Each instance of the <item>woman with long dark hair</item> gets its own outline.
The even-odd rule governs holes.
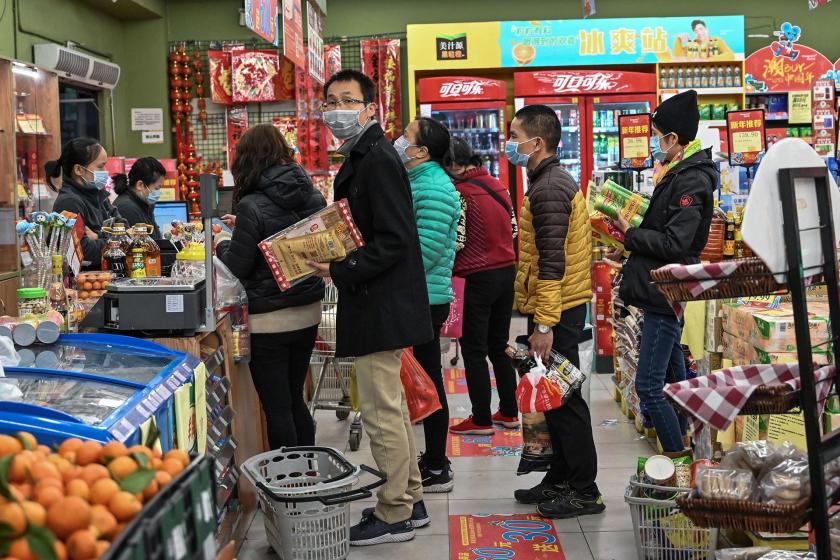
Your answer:
[[[235,185],[233,197],[236,218],[232,235],[224,233],[216,235],[217,255],[242,282],[247,291],[251,333],[251,372],[267,421],[269,443],[272,449],[290,445],[314,445],[314,425],[303,397],[303,388],[321,317],[321,300],[324,294],[324,280],[313,276],[282,293],[258,247],[260,241],[285,229],[325,207],[326,202],[301,166],[294,162],[293,153],[280,132],[273,125],[263,124],[247,130],[237,143],[232,169]]]
[[[144,157],[135,161],[128,174],[117,174],[112,177],[114,192],[118,195],[114,203],[123,219],[127,221],[129,228],[138,223],[152,225],[154,229],[152,236],[155,239],[161,239],[160,229],[154,218],[154,207],[160,196],[165,177],[166,171],[161,162],[152,157]]]
[[[61,186],[53,206],[53,212],[69,211],[76,214],[83,220],[86,234],[80,241],[83,254],[82,270],[100,270],[102,254],[106,241],[100,238],[102,223],[111,218],[119,217],[119,211],[110,203],[108,193],[104,190],[108,179],[108,173],[105,169],[108,157],[106,150],[96,140],[89,138],[76,138],[64,144],[59,160],[50,161],[45,164],[46,177],[50,186],[54,185],[53,179],[62,179]]]

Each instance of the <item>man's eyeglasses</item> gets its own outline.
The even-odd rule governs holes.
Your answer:
[[[362,104],[366,104],[366,102],[362,100],[351,98],[347,98],[336,101],[330,101],[326,102],[321,105],[322,110],[327,111],[335,110],[340,107],[343,108],[348,108],[357,105]]]

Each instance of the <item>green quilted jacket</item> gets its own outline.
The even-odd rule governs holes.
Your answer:
[[[456,249],[457,226],[461,210],[460,199],[451,179],[437,162],[425,162],[408,171],[412,193],[415,218],[419,235],[430,305],[437,305],[449,303],[454,299],[451,287],[451,278]]]

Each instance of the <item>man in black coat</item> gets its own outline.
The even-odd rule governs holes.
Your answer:
[[[375,118],[375,87],[370,78],[355,70],[345,70],[331,77],[325,86],[324,120],[335,136],[345,142],[338,151],[346,158],[334,183],[335,200],[347,199],[354,220],[366,244],[342,261],[328,264],[314,264],[323,276],[331,276],[339,291],[336,356],[355,356],[361,414],[376,464],[387,476],[387,482],[379,489],[377,506],[365,511],[359,524],[351,528],[351,545],[366,545],[406,541],[414,538],[414,529],[428,524],[430,520],[422,500],[422,487],[412,427],[400,378],[402,349],[430,341],[433,337],[425,277],[413,209],[409,179],[403,165]]]

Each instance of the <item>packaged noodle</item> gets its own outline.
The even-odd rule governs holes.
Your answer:
[[[609,217],[615,219],[620,215],[634,227],[639,227],[649,206],[649,200],[645,197],[624,188],[608,179],[594,199],[594,208]]]

